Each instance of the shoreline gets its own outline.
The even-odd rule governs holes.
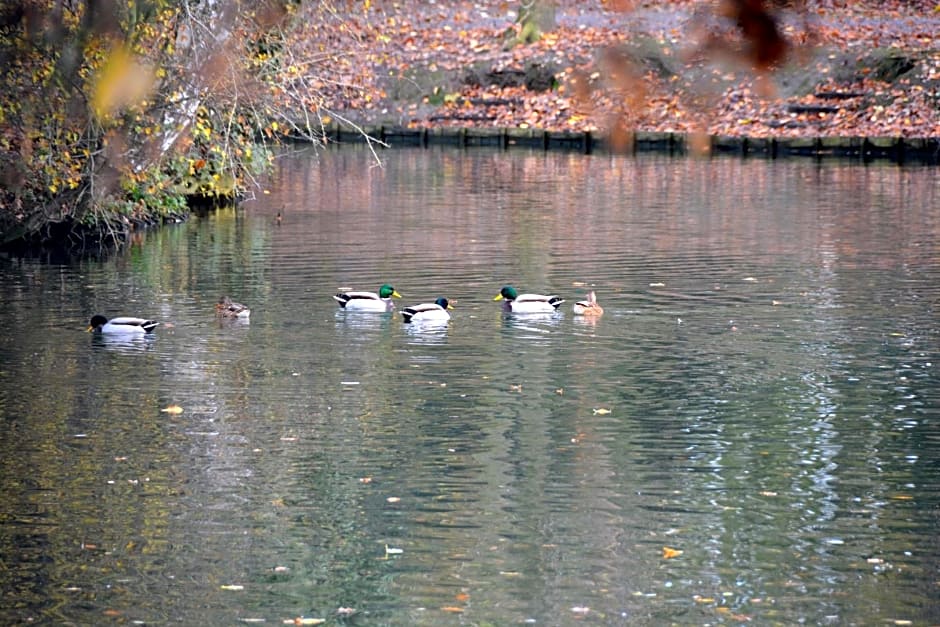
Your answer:
[[[680,132],[636,131],[614,149],[605,136],[587,131],[554,131],[537,129],[472,127],[409,128],[400,126],[364,125],[361,130],[349,129],[335,123],[324,126],[326,147],[374,142],[379,146],[396,147],[413,147],[448,146],[457,148],[492,147],[507,150],[511,148],[576,151],[587,154],[598,152],[628,155],[653,152],[679,156],[703,156],[730,155],[776,159],[795,157],[822,159],[845,159],[865,163],[885,161],[897,164],[940,165],[940,137],[914,137],[892,136],[867,137],[855,136],[763,137],[716,135],[697,135]]]

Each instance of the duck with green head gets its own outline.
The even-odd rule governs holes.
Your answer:
[[[554,313],[565,301],[556,295],[547,295],[528,293],[520,295],[514,287],[508,285],[503,287],[493,300],[498,301],[502,300],[504,311],[515,313]]]
[[[400,294],[389,284],[383,284],[377,293],[364,291],[349,291],[337,293],[333,297],[342,309],[353,311],[372,312],[382,313],[395,310],[392,298],[401,298]]]
[[[122,316],[116,317],[109,319],[102,315],[98,314],[91,317],[87,331],[109,335],[139,335],[150,334],[159,323],[152,320],[138,317]]]
[[[434,303],[424,303],[406,307],[401,311],[405,323],[418,322],[447,322],[450,318],[448,311],[454,308],[445,297],[437,298]]]

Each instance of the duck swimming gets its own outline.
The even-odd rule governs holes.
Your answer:
[[[497,301],[504,300],[503,310],[515,313],[553,313],[565,300],[555,295],[529,294],[518,294],[517,290],[508,285],[503,287],[493,300]]]
[[[438,321],[443,322],[450,319],[450,315],[447,310],[452,310],[453,306],[449,304],[447,299],[442,297],[435,300],[435,303],[426,303],[405,307],[401,312],[406,323],[425,321]]]
[[[96,314],[91,319],[87,331],[106,334],[140,335],[151,333],[159,323],[152,320],[136,317],[121,316],[109,319],[102,315]]]
[[[383,284],[378,293],[363,291],[354,291],[340,292],[333,296],[341,308],[352,311],[375,312],[386,312],[394,310],[394,304],[392,298],[401,298],[400,294],[389,284]]]
[[[224,318],[232,318],[245,319],[250,316],[250,309],[245,305],[232,301],[229,296],[222,296],[216,305],[217,314]]]
[[[588,295],[586,300],[577,301],[573,306],[574,313],[578,315],[591,316],[601,316],[604,312],[603,308],[597,303],[595,292],[591,291]]]

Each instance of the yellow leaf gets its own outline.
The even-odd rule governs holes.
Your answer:
[[[669,547],[665,546],[662,548],[663,558],[666,559],[671,559],[682,555],[683,551]]]
[[[155,80],[153,70],[142,64],[124,45],[117,45],[109,54],[98,75],[91,100],[93,112],[100,119],[108,118],[127,107],[142,100],[151,89]]]
[[[463,613],[464,609],[459,607],[451,606],[446,606],[441,608],[441,610],[445,612],[456,613]]]
[[[227,584],[219,586],[223,590],[239,591],[244,590],[244,586],[235,584]]]
[[[166,407],[160,410],[162,412],[172,414],[180,414],[184,412],[183,408],[178,405],[174,404]]]
[[[593,409],[593,414],[598,415],[606,415],[611,413],[611,410],[606,408],[597,408]]]

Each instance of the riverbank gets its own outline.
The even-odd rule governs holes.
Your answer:
[[[320,126],[327,145],[373,140],[382,145],[439,145],[516,147],[633,153],[653,150],[680,155],[802,156],[935,164],[940,160],[940,13],[932,0],[845,3],[835,0],[776,3],[717,2],[693,0],[579,2],[568,0],[542,3],[544,13],[524,20],[518,2],[455,0],[451,2],[352,2],[326,26],[321,12],[295,16],[304,27],[286,39],[278,63],[287,88],[301,95],[265,121],[264,143],[276,133],[310,142],[309,125]],[[172,190],[156,203],[153,190],[179,189],[177,177],[187,169],[132,183],[133,197],[116,196],[115,210],[89,199],[88,182],[54,169],[49,180],[26,176],[12,157],[3,174],[10,193],[0,196],[2,249],[94,249],[126,242],[137,229],[186,217],[185,200]],[[213,170],[202,157],[188,159],[189,172],[216,186]],[[51,154],[76,157],[84,152],[40,143]],[[23,134],[21,151],[7,150],[7,156],[28,155],[32,145]],[[261,146],[246,146],[241,156],[261,155]],[[209,123],[200,124],[204,138],[214,137]],[[83,172],[79,158],[67,172]],[[82,209],[89,202],[97,203],[91,213]],[[787,7],[756,11],[763,5]]]
[[[589,3],[559,0],[538,41],[525,42],[516,3],[378,3],[350,20],[348,35],[357,38],[341,81],[320,83],[329,108],[347,129],[357,125],[415,130],[460,129],[513,129],[588,134],[624,151],[642,143],[642,132],[692,138],[687,144],[714,146],[717,138],[745,138],[750,146],[798,137],[798,143],[838,143],[880,145],[888,138],[935,138],[940,136],[940,51],[935,34],[940,31],[940,15],[933,2],[806,2],[798,9],[769,10],[762,16],[721,13],[712,2],[681,0],[653,3],[625,2]],[[772,29],[752,34],[760,17],[768,19]],[[318,33],[311,32],[311,45],[325,45]],[[767,50],[774,37],[778,46]]]
[[[754,138],[743,136],[703,136],[679,133],[641,131],[632,133],[625,144],[611,145],[609,138],[586,131],[579,132],[524,129],[455,128],[417,129],[400,127],[366,126],[352,131],[340,124],[331,124],[324,129],[327,145],[334,145],[374,141],[386,146],[431,146],[519,148],[550,150],[573,150],[588,154],[598,151],[615,151],[630,154],[645,152],[658,152],[673,155],[694,155],[725,154],[771,158],[800,157],[854,159],[864,163],[879,160],[888,160],[897,164],[916,163],[935,165],[940,163],[940,138],[866,137]]]

